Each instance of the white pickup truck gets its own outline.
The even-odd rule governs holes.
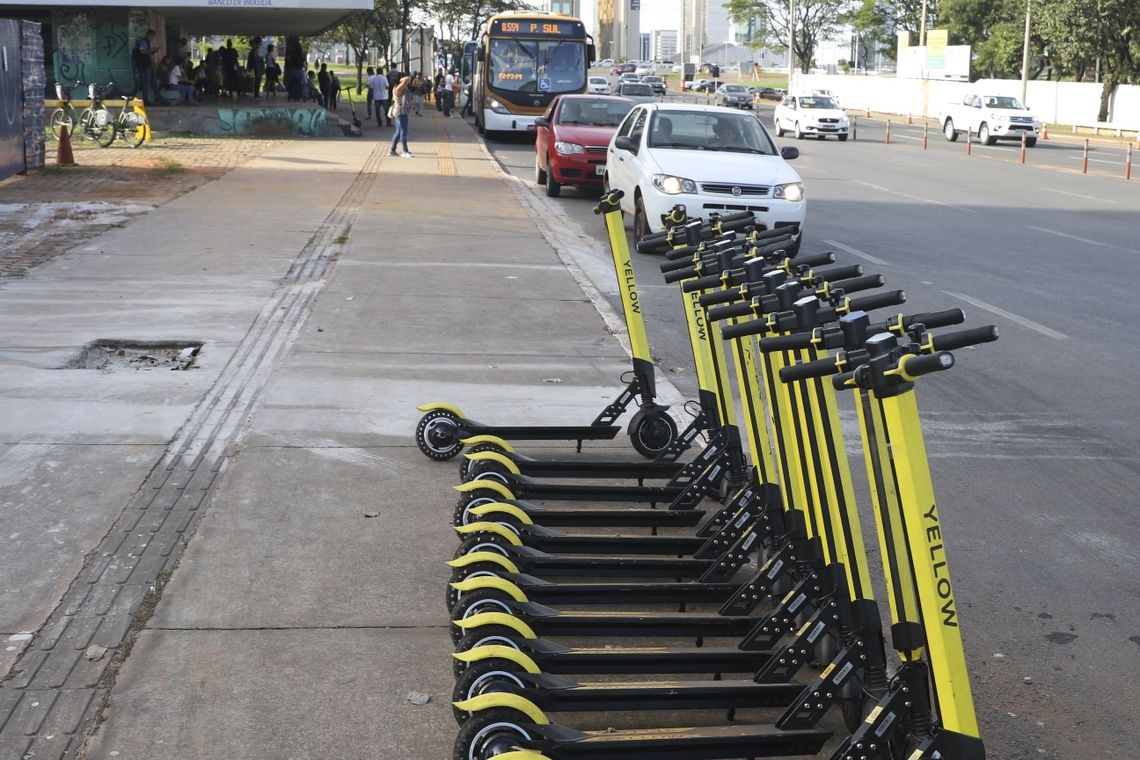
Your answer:
[[[956,141],[959,134],[965,131],[976,134],[979,141],[987,145],[994,145],[999,139],[1020,140],[1024,134],[1026,147],[1032,147],[1036,144],[1041,124],[1017,98],[1009,96],[967,94],[960,103],[948,104],[939,115],[939,122],[947,141]]]

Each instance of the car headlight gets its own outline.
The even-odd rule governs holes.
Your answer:
[[[555,141],[554,146],[557,153],[564,155],[581,154],[585,152],[585,149],[582,145],[570,142],[562,141]]]
[[[772,197],[789,201],[796,202],[803,200],[804,196],[804,189],[802,183],[796,182],[792,183],[780,184],[773,187],[772,192]]]
[[[509,113],[509,110],[501,103],[496,99],[492,97],[486,97],[486,106],[496,113],[502,114]]]
[[[666,194],[673,195],[684,193],[697,193],[697,188],[696,183],[691,180],[671,175],[657,174],[652,176],[652,183],[657,189]]]

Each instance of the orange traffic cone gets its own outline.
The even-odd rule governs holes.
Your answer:
[[[1047,124],[1042,124],[1042,139],[1047,140],[1049,139],[1048,135],[1048,131]]]
[[[73,153],[67,126],[61,124],[58,144],[56,161],[58,166],[73,166],[77,165]]]

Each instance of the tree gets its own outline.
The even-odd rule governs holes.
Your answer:
[[[1136,81],[1140,71],[1140,4],[1133,0],[1050,0],[1049,3],[1035,3],[1032,9],[1034,22],[1052,59],[1068,70],[1084,72],[1091,65],[1099,60],[1103,74],[1103,84],[1097,121],[1107,121],[1110,100],[1117,85]]]
[[[765,44],[771,47],[779,47],[787,44],[790,22],[794,22],[793,56],[799,63],[802,72],[807,73],[812,65],[816,48],[821,40],[839,34],[843,10],[848,4],[848,0],[795,0],[794,19],[788,3],[781,0],[729,0],[725,5],[732,20],[746,22],[749,18],[762,17],[767,21],[762,25],[766,35],[756,44]]]
[[[398,0],[375,0],[373,9],[353,16],[317,37],[313,39],[311,46],[314,50],[327,50],[337,43],[347,45],[352,51],[357,73],[357,94],[363,91],[363,70],[369,49],[376,48],[388,49],[391,39],[391,29],[400,27],[401,9],[397,6]]]

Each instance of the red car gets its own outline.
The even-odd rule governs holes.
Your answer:
[[[628,63],[619,63],[610,68],[610,73],[613,75],[619,75],[625,73],[635,73],[637,68],[636,64]]]
[[[601,185],[605,171],[607,150],[611,139],[621,122],[635,104],[627,98],[593,95],[563,95],[554,100],[544,115],[535,120],[536,140],[535,180],[538,185],[545,185],[548,197],[559,197],[563,185]]]

